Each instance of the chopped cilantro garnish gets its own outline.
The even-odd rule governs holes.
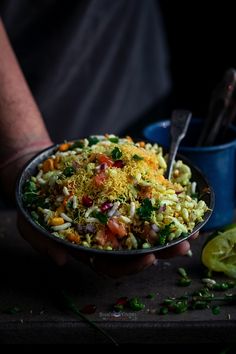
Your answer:
[[[118,160],[122,157],[122,153],[118,147],[115,147],[112,151],[111,153],[113,160]]]
[[[94,136],[91,136],[88,138],[89,146],[96,145],[99,141],[99,140],[96,136],[92,137]]]
[[[37,192],[37,187],[35,183],[32,181],[30,180],[26,182],[24,188],[25,192]]]
[[[77,141],[76,141],[70,146],[69,150],[72,150],[76,148],[83,148],[84,146],[84,145],[83,141],[79,140]]]
[[[109,141],[113,143],[118,143],[119,142],[119,138],[117,137],[113,137],[109,138]]]
[[[63,172],[63,174],[67,177],[68,177],[72,176],[75,172],[75,170],[73,166],[69,166],[65,168]]]
[[[36,203],[38,199],[38,193],[32,192],[25,192],[23,195],[23,201],[26,206],[29,206]]]
[[[25,204],[28,206],[33,204],[36,203],[36,202],[38,198],[38,192],[36,184],[33,181],[29,180],[25,183],[24,187],[23,200],[24,204]]]
[[[106,214],[96,211],[95,210],[92,214],[92,216],[99,220],[101,224],[106,224],[108,220],[108,216]]]
[[[29,180],[30,181],[27,181],[24,187],[23,200],[23,201],[26,206],[30,206],[34,205],[37,207],[47,208],[49,205],[49,204],[46,200],[45,202],[45,198],[43,195],[39,195],[39,192],[36,185],[33,181]]]
[[[151,217],[152,211],[156,209],[152,206],[151,200],[149,198],[145,198],[142,202],[142,203],[141,207],[137,209],[137,213],[140,218],[141,219],[145,220],[149,220]]]
[[[171,232],[171,225],[174,223],[171,223],[167,225],[160,231],[159,239],[159,243],[160,245],[164,245],[166,242],[167,238]]]

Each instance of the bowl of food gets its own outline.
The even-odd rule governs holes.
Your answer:
[[[214,192],[200,171],[182,156],[175,162],[171,180],[167,180],[164,176],[166,168],[167,157],[160,146],[141,141],[136,143],[129,137],[121,138],[111,134],[99,136],[92,136],[78,140],[68,141],[48,148],[41,152],[25,165],[17,181],[16,192],[17,207],[21,215],[33,228],[44,237],[51,239],[74,251],[81,251],[96,255],[128,256],[155,252],[174,245],[188,238],[203,227],[211,215],[214,203]]]

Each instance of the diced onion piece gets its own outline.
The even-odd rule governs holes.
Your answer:
[[[72,222],[73,220],[68,216],[64,213],[61,213],[60,215],[64,220],[68,222]]]
[[[68,222],[63,224],[62,225],[52,226],[52,228],[54,231],[58,231],[68,229],[71,225],[72,224]]]

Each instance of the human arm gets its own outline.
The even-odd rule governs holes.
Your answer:
[[[0,180],[2,188],[7,197],[13,199],[15,180],[20,169],[26,161],[35,155],[39,151],[51,145],[52,143],[43,121],[42,117],[35,102],[12,49],[2,22],[0,19],[0,112]]]
[[[13,51],[2,22],[0,18],[0,114],[0,181],[1,189],[7,199],[14,200],[15,181],[20,170],[25,163],[38,152],[52,144],[51,140],[44,123],[40,112],[32,95]],[[62,250],[56,243],[48,244],[40,240],[34,241],[34,233],[30,230],[24,229],[23,236],[37,250],[41,251],[42,247],[46,248],[52,253],[54,252],[57,263],[61,264],[61,258],[66,259],[66,252]]]

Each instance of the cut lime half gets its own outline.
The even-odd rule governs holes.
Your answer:
[[[209,270],[219,272],[224,272],[227,276],[231,277],[236,278],[236,228],[232,228],[218,234],[207,242],[204,246],[202,252],[201,258],[203,263]]]

